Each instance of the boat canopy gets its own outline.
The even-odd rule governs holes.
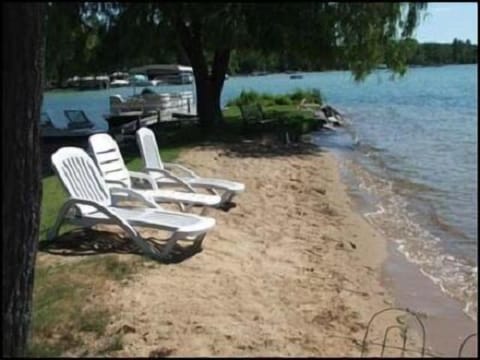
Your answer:
[[[153,64],[151,65],[147,65],[130,69],[130,74],[144,74],[151,79],[159,76],[163,76],[176,75],[184,73],[188,73],[193,74],[193,69],[189,66],[178,65],[172,64]]]

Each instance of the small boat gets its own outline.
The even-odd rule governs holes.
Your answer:
[[[95,125],[86,115],[83,110],[65,110],[64,114],[68,122],[66,127],[57,127],[48,112],[42,112],[40,120],[41,129],[40,130],[42,139],[51,141],[52,140],[62,141],[63,140],[86,140],[90,135],[105,131],[100,129],[95,129]]]
[[[143,87],[152,86],[153,84],[149,79],[148,81],[148,77],[142,74],[134,74],[134,75],[130,77],[130,84],[137,87]]]
[[[130,82],[128,80],[124,80],[118,79],[116,80],[115,80],[110,83],[110,87],[119,87],[130,86]]]
[[[176,93],[158,93],[151,88],[144,88],[140,95],[135,95],[125,99],[119,94],[109,96],[110,108],[110,114],[109,118],[113,117],[118,118],[126,119],[124,113],[136,112],[134,116],[138,115],[137,113],[149,114],[153,112],[160,112],[160,119],[167,120],[171,118],[173,112],[189,114],[197,114],[192,91],[184,91]]]
[[[290,75],[290,79],[302,79],[303,77],[303,75],[299,74],[292,74],[294,75]]]
[[[130,69],[129,73],[139,75],[143,74],[147,79],[151,81],[153,86],[156,86],[166,84],[173,84],[177,85],[192,84],[194,80],[192,67],[175,64],[151,64],[148,65],[137,67]]]

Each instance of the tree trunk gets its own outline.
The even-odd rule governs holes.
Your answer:
[[[215,52],[211,73],[210,74],[199,71],[195,68],[196,61],[192,61],[192,65],[194,72],[197,96],[197,111],[199,116],[201,127],[208,128],[223,122],[223,115],[221,109],[221,95],[229,62],[230,54],[231,53],[230,49],[222,49]],[[194,58],[200,55],[202,54],[194,54]]]
[[[3,55],[2,102],[2,172],[3,176],[2,229],[2,348],[2,357],[22,356],[25,352],[29,333],[32,308],[32,296],[35,260],[38,244],[40,205],[41,197],[39,131],[39,117],[43,95],[42,88],[44,65],[45,3],[3,3],[2,45]]]
[[[212,80],[210,76],[204,78],[195,76],[195,80],[197,97],[197,108],[200,124],[203,128],[211,128],[213,125],[222,121],[222,115],[220,105],[220,98],[218,86]]]
[[[202,31],[200,24],[193,22],[191,26],[187,27],[183,20],[176,18],[176,27],[181,45],[184,48],[193,70],[195,80],[197,100],[197,108],[200,124],[203,128],[210,128],[214,125],[223,122],[223,118],[220,104],[221,94],[229,62],[231,52],[231,48],[220,48],[215,51],[211,72],[209,72],[207,62],[205,57],[201,33]]]

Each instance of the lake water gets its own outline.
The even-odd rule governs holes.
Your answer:
[[[477,258],[478,246],[477,219],[477,65],[411,68],[406,76],[391,82],[387,71],[378,71],[361,84],[355,83],[348,72],[338,71],[304,74],[303,79],[292,80],[285,73],[256,77],[232,77],[226,81],[222,98],[223,105],[245,89],[274,93],[284,93],[299,88],[319,88],[327,102],[345,113],[349,124],[345,129],[315,137],[318,144],[332,149],[343,158],[342,168],[349,180],[350,189],[366,204],[365,216],[385,233],[407,260],[418,265],[423,273],[444,292],[461,303],[465,312],[473,319],[477,319]],[[82,108],[102,128],[108,127],[101,115],[108,113],[108,96],[112,94],[133,95],[132,87],[95,91],[46,93],[43,108],[55,112],[70,108]],[[167,86],[164,91],[187,91],[190,86]]]

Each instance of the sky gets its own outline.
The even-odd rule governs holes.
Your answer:
[[[427,14],[421,21],[415,32],[415,37],[420,43],[427,42],[450,43],[456,38],[463,41],[470,39],[472,44],[478,44],[477,40],[478,18],[478,4],[474,2],[470,3],[465,2],[449,3],[446,2],[442,3],[428,3],[426,12]]]

